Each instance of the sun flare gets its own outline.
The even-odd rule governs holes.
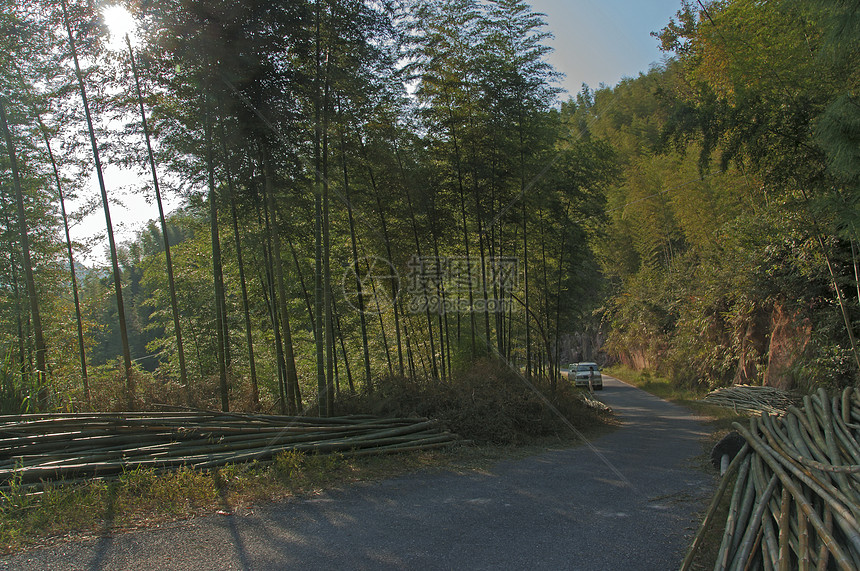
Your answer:
[[[110,36],[108,45],[113,49],[125,49],[125,36],[128,35],[134,44],[134,32],[136,24],[132,15],[125,7],[117,5],[106,7],[102,12],[102,15],[105,23],[108,28]]]

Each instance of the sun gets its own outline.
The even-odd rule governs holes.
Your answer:
[[[136,24],[131,14],[125,7],[118,5],[105,7],[102,12],[102,16],[109,31],[109,39],[108,46],[112,49],[125,49],[125,38],[127,34],[134,44],[134,31],[136,28]]]

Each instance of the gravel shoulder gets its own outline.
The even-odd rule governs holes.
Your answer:
[[[715,487],[716,476],[697,467],[709,429],[703,420],[687,410],[605,375],[605,389],[596,395],[614,409],[622,423],[621,428],[576,448],[553,449],[532,457],[501,462],[483,472],[424,471],[379,482],[358,484],[304,498],[224,515],[213,515],[134,532],[114,534],[32,550],[0,559],[0,569],[453,569],[677,569],[698,522],[697,516]]]

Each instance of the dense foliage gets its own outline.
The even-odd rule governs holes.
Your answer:
[[[784,385],[856,382],[860,365],[853,328],[860,317],[857,224],[860,186],[857,2],[726,0],[683,7],[657,38],[671,56],[664,65],[610,88],[587,89],[557,108],[556,74],[546,62],[544,22],[523,0],[130,1],[137,41],[112,41],[96,3],[85,0],[1,1],[0,10],[0,93],[5,129],[0,164],[0,343],[3,410],[147,407],[162,403],[334,414],[341,393],[370,393],[385,379],[412,379],[416,386],[450,383],[487,357],[554,388],[564,335],[603,328],[606,354],[634,367],[659,369],[685,385],[755,382]],[[67,214],[63,199],[84,195],[102,163],[136,171],[139,192],[182,200],[184,206],[163,217],[153,206],[153,222],[130,243],[114,245],[109,224],[109,267],[83,269],[75,257],[94,246],[71,241],[64,229],[97,207],[109,213],[107,181],[99,198]]]
[[[554,72],[545,62],[543,19],[520,0],[246,2],[242,1],[130,3],[140,41],[112,42],[94,3],[45,0],[39,4],[8,2],[4,5],[6,56],[28,58],[22,74],[5,65],[2,79],[15,148],[26,166],[25,195],[33,206],[24,218],[33,242],[38,307],[45,316],[45,368],[37,363],[15,215],[10,211],[5,219],[2,315],[6,407],[111,408],[173,403],[293,412],[310,406],[331,415],[339,392],[370,392],[383,376],[445,383],[486,356],[555,386],[560,335],[596,321],[601,279],[588,242],[602,213],[603,189],[614,173],[610,146],[571,135],[566,115],[555,108]],[[182,196],[185,206],[153,222],[130,243],[111,246],[112,267],[83,270],[73,258],[88,245],[62,242],[55,193],[79,194],[96,161],[139,171],[140,192]],[[52,144],[60,178],[52,179],[46,144]],[[10,172],[3,162],[3,193],[11,193]],[[80,60],[80,81],[71,70],[74,58]],[[34,138],[42,120],[48,137]],[[93,115],[93,130],[86,129],[85,114]]]
[[[858,2],[760,2],[734,0],[685,5],[659,36],[664,49],[676,55],[664,67],[595,94],[583,93],[577,106],[593,135],[613,143],[624,171],[621,183],[607,191],[609,222],[607,241],[597,247],[605,271],[616,287],[606,312],[611,326],[610,349],[629,365],[660,369],[682,384],[762,383],[793,387],[857,382],[859,364],[854,332],[858,318],[858,198],[860,194],[858,79]]]

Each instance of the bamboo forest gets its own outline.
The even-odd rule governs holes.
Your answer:
[[[636,77],[562,96],[558,73],[548,62],[546,18],[523,0],[140,0],[120,2],[132,24],[126,32],[116,30],[105,5],[89,0],[0,0],[0,383],[0,413],[142,410],[168,405],[231,411],[336,416],[351,395],[374,393],[398,378],[404,385],[447,384],[502,366],[551,394],[568,362],[590,360],[660,373],[678,387],[710,389],[735,384],[768,385],[788,389],[840,388],[858,384],[860,304],[860,12],[857,0],[679,2],[677,15],[653,34],[666,58]],[[131,239],[116,239],[111,211],[121,186],[147,198],[149,223]],[[98,214],[98,240],[75,239],[75,227]]]

